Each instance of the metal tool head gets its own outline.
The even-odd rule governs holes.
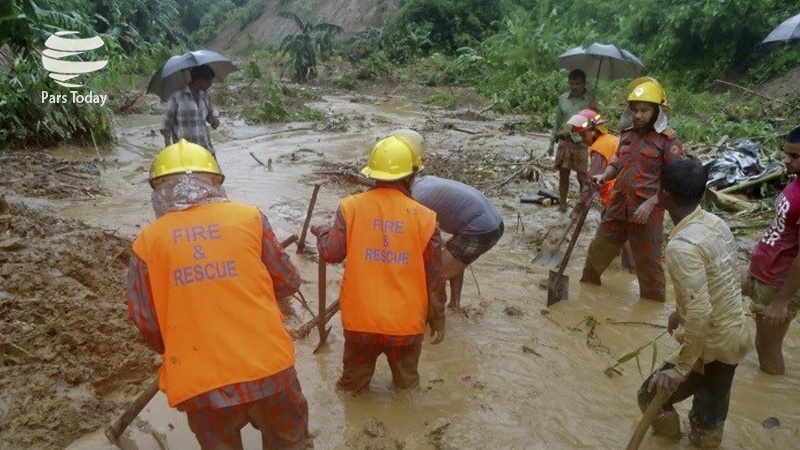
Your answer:
[[[565,275],[561,275],[556,271],[550,270],[549,272],[547,306],[548,307],[562,300],[568,299],[569,276]]]

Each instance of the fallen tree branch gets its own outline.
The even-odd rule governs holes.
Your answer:
[[[320,171],[313,171],[312,173],[316,175],[334,175],[343,176],[350,181],[354,183],[369,187],[374,187],[374,181],[360,176],[354,173],[346,171],[326,170],[322,170]]]
[[[756,179],[747,181],[740,184],[727,187],[723,189],[721,189],[716,193],[728,194],[734,192],[740,191],[753,186],[759,185],[772,180],[780,177],[784,175],[784,171],[779,171],[768,174]]]
[[[761,98],[774,102],[785,104],[786,102],[781,100],[775,99],[758,93],[754,91],[739,85],[722,80],[716,79],[715,82],[738,88],[746,92]]]

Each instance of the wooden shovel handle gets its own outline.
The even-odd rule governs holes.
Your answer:
[[[669,399],[669,395],[664,390],[659,389],[640,420],[625,450],[638,450],[641,443],[651,423],[659,414],[664,403]]]
[[[319,256],[318,269],[318,318],[326,318],[326,313],[327,283],[326,268],[327,264],[320,254]],[[324,338],[325,334],[325,326],[327,321],[323,320],[318,320],[317,325],[319,331],[321,342]]]
[[[581,213],[577,222],[572,236],[570,242],[559,267],[557,279],[561,279],[561,278],[567,265],[572,251],[576,243],[591,206],[592,201],[597,194],[597,190],[595,190],[590,200],[587,204],[585,209]]]
[[[307,214],[302,228],[297,247],[298,252],[301,253],[305,252],[305,241],[310,222],[315,205],[319,190],[321,185],[319,184],[315,184],[313,190],[311,199],[307,210]]]
[[[105,434],[109,441],[117,445],[119,438],[124,431],[146,406],[159,391],[159,378],[157,377],[150,381],[146,388],[128,407],[122,415],[105,430]]]

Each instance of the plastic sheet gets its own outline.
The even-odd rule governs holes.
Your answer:
[[[762,162],[763,158],[763,144],[745,139],[733,147],[726,147],[721,157],[713,159],[704,163],[708,171],[708,177],[707,186],[717,189],[722,189],[726,187],[739,184],[749,180],[756,179],[783,168],[783,164],[779,162],[768,164],[765,168]]]

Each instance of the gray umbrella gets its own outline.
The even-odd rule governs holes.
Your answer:
[[[162,101],[167,101],[172,93],[188,85],[191,79],[188,69],[207,64],[214,72],[216,79],[223,80],[225,76],[238,69],[229,59],[216,52],[208,50],[197,50],[169,58],[162,68],[152,76],[146,92],[158,95]]]
[[[800,13],[786,20],[775,28],[770,33],[761,43],[763,44],[787,41],[793,39],[800,39]]]
[[[611,44],[595,43],[586,48],[580,46],[568,50],[559,56],[559,66],[570,70],[580,69],[590,76],[595,75],[595,91],[599,78],[607,79],[632,78],[639,76],[644,70],[644,65],[637,57],[627,50],[620,49]]]

